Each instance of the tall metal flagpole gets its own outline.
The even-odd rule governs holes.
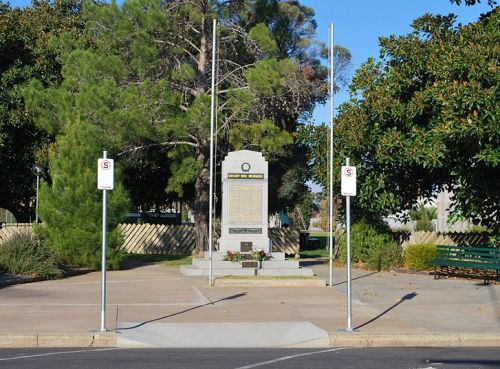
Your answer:
[[[214,131],[214,122],[215,114],[214,110],[215,106],[215,70],[216,48],[216,40],[217,20],[213,18],[213,29],[212,52],[212,65],[211,88],[211,106],[210,129],[210,168],[209,191],[209,263],[209,285],[211,286],[213,282],[212,269],[212,241],[213,233],[212,229],[213,207],[213,171]]]
[[[334,54],[333,50],[334,40],[334,27],[333,22],[330,25],[330,135],[329,170],[329,287],[333,286],[333,130],[334,108]]]

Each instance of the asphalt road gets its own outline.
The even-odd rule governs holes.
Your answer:
[[[324,349],[123,349],[0,349],[0,368],[31,369],[61,368],[70,369],[76,368],[109,369],[150,369],[154,368],[197,369],[249,369],[254,368],[271,369],[313,369],[318,368],[331,369],[335,368],[370,369],[404,368],[409,369],[495,368],[500,368],[500,348],[346,348]]]

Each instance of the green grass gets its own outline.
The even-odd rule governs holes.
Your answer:
[[[321,231],[314,231],[309,233],[309,238],[315,238],[319,240],[317,244],[316,248],[308,250],[309,249],[303,249],[300,253],[301,259],[317,258],[328,257],[329,255],[328,243],[329,237],[329,232]]]
[[[152,254],[148,255],[134,254],[128,254],[126,260],[135,260],[144,262],[149,263],[160,263],[165,266],[170,267],[172,266],[187,265],[192,263],[192,256],[176,255],[170,255]]]
[[[306,250],[301,250],[300,254],[300,258],[303,259],[320,258],[325,257],[329,257],[329,250],[326,248],[320,248],[322,249]]]
[[[296,276],[292,275],[288,276],[259,276],[251,275],[247,276],[239,275],[226,275],[228,276],[224,276],[216,277],[216,279],[242,279],[263,280],[307,280],[318,279],[318,277],[312,276]]]
[[[169,267],[173,267],[183,265],[191,265],[192,263],[192,256],[172,255],[171,255],[169,259],[165,260],[161,263],[164,266]]]
[[[326,248],[328,244],[329,234],[329,232],[319,231],[315,231],[317,232],[310,232],[309,237],[310,238],[317,238],[319,241],[318,249],[322,248]]]

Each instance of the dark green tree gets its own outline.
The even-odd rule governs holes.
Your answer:
[[[84,26],[79,14],[79,1],[35,1],[32,6],[21,9],[11,8],[8,4],[0,3],[0,184],[0,207],[11,210],[19,221],[27,221],[34,218],[35,178],[31,171],[32,164],[46,165],[47,148],[52,139],[49,135],[35,126],[30,111],[25,108],[22,90],[33,77],[39,79],[44,86],[57,86],[61,80],[60,72],[61,66],[58,58],[59,50],[50,46],[50,38],[66,32],[77,35]]]
[[[57,251],[61,262],[76,266],[98,268],[101,262],[102,210],[102,191],[97,189],[97,179],[96,174],[97,158],[102,156],[102,147],[107,143],[96,127],[76,120],[64,127],[64,133],[58,137],[56,150],[52,150],[50,157],[50,173],[51,183],[43,182],[41,187],[39,211],[43,224],[36,229],[51,247]],[[115,186],[113,190],[108,191],[107,212],[107,227],[110,232],[107,236],[107,243],[110,266],[118,268],[119,254],[116,250],[122,242],[116,226],[123,218],[129,206],[127,195],[119,180],[115,180]],[[120,179],[120,172],[115,169],[115,178]]]
[[[479,0],[465,0],[464,2],[466,6],[472,6],[481,3],[481,1]],[[491,7],[493,7],[497,5],[497,1],[495,0],[488,0],[488,5]],[[460,5],[462,4],[462,0],[450,0],[450,3],[456,3],[454,4]]]
[[[368,60],[356,73],[351,86],[351,99],[341,107],[335,130],[335,167],[339,168],[345,157],[350,157],[352,164],[358,166],[359,194],[354,201],[363,215],[375,218],[409,209],[421,198],[431,199],[440,189],[448,189],[454,192],[455,213],[498,230],[500,202],[500,189],[497,184],[500,173],[500,133],[498,99],[499,12],[498,8],[474,23],[462,26],[454,26],[455,16],[433,16],[428,14],[414,21],[412,33],[404,36],[380,38],[382,62]],[[313,145],[315,162],[321,164],[324,151]],[[316,178],[324,183],[325,179],[320,167],[314,170]]]
[[[64,58],[63,81],[60,88],[46,89],[35,81],[27,94],[30,107],[38,115],[37,124],[56,136],[77,117],[101,132],[112,155],[120,155],[120,159],[146,149],[156,148],[167,152],[171,170],[166,190],[183,197],[187,185],[194,189],[193,205],[197,234],[197,252],[207,246],[210,91],[211,19],[219,18],[218,77],[218,157],[222,158],[229,149],[256,149],[263,152],[270,161],[277,161],[295,153],[291,150],[299,120],[325,98],[325,68],[320,65],[312,37],[315,27],[312,10],[292,1],[211,2],[206,0],[178,1],[137,0],[85,8],[85,14],[88,19],[85,36],[75,42],[62,37],[59,41],[60,48],[68,51]],[[284,173],[290,172],[289,177],[304,183],[306,174],[294,174],[293,159],[279,169]],[[301,186],[290,189],[283,188],[283,193],[292,198],[291,191],[300,192]],[[275,188],[283,187],[277,179]]]

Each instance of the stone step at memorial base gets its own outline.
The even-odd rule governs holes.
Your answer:
[[[313,276],[314,274],[311,269],[300,267],[298,260],[285,260],[285,253],[279,252],[270,253],[271,259],[259,262],[255,260],[244,258],[239,262],[227,261],[223,260],[227,253],[217,252],[212,252],[212,272],[214,276],[225,276],[229,275],[242,276]],[[193,258],[192,265],[186,266],[181,266],[180,270],[184,275],[191,276],[208,276],[210,262],[208,252],[205,253],[203,258]]]
[[[285,261],[285,253],[281,252],[271,252],[269,256],[270,258],[269,262],[270,261]],[[226,253],[215,251],[213,252],[212,253],[212,260],[215,261],[223,261],[226,256]],[[208,260],[209,258],[209,254],[206,250],[204,253],[204,258],[199,259],[201,260],[205,259]],[[249,253],[242,252],[239,254],[244,255],[249,255]]]
[[[306,268],[244,268],[239,265],[239,267],[224,268],[222,267],[216,267],[214,262],[212,270],[212,274],[215,276],[226,276],[230,275],[239,276],[314,276],[313,270]],[[193,265],[185,265],[180,267],[180,272],[187,276],[208,276],[209,268],[201,267]]]
[[[284,260],[280,261],[274,260],[269,260],[267,261],[261,261],[261,269],[299,269],[299,260]],[[216,260],[212,260],[212,268],[231,269],[240,269],[244,268],[244,263],[252,264],[257,262],[253,260],[243,260],[240,262],[236,262]],[[209,260],[206,259],[194,258],[191,265],[201,268],[209,269]]]

